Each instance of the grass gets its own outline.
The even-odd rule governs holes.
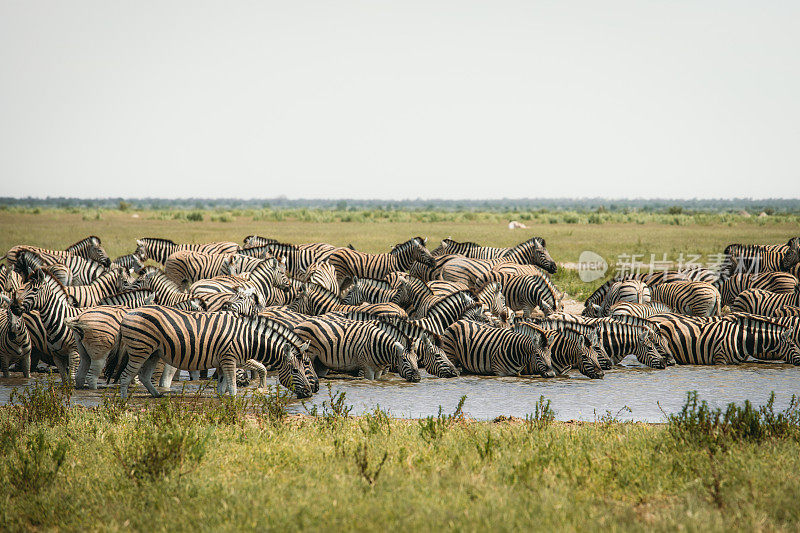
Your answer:
[[[474,422],[460,409],[422,422],[393,419],[380,409],[361,417],[351,417],[343,395],[336,395],[326,409],[313,416],[271,416],[281,411],[278,399],[267,401],[274,408],[252,410],[252,404],[225,404],[219,399],[197,404],[194,397],[174,397],[119,409],[108,404],[91,410],[69,407],[70,414],[53,425],[46,422],[21,423],[14,407],[0,407],[0,499],[1,530],[59,529],[208,530],[257,529],[350,530],[402,529],[423,530],[472,530],[631,529],[724,531],[729,529],[796,530],[800,524],[800,509],[795,502],[800,486],[800,423],[796,405],[785,412],[731,406],[720,415],[690,396],[683,411],[663,425],[624,423],[611,419],[589,425],[553,422],[550,403],[541,398],[525,421],[500,416],[495,422]],[[69,402],[55,384],[46,383],[35,403]],[[716,446],[710,447],[706,437],[713,434]],[[235,413],[220,418],[220,411]]]

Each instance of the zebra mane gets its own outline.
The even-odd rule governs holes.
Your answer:
[[[161,238],[148,237],[144,237],[136,240],[149,244],[157,244],[174,245],[178,244],[169,239]]]
[[[94,244],[95,240],[97,245],[101,245],[101,239],[97,236],[91,235],[86,237],[67,247],[66,250],[68,251],[72,249],[78,249],[89,244]]]
[[[398,253],[408,249],[416,243],[424,247],[421,237],[415,237],[401,243],[396,244],[391,248],[390,253]]]

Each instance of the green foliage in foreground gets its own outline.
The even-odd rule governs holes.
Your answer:
[[[183,395],[128,406],[110,397],[94,410],[69,407],[69,416],[38,421],[19,412],[66,401],[56,385],[39,384],[35,402],[0,409],[0,529],[132,529],[136,530],[303,529],[327,530],[440,529],[657,529],[661,530],[796,529],[800,526],[800,476],[800,429],[797,405],[776,414],[771,404],[757,410],[747,406],[715,411],[690,394],[686,408],[665,426],[618,422],[614,416],[595,424],[554,423],[550,403],[541,398],[525,421],[502,417],[493,422],[472,422],[460,409],[421,421],[396,420],[380,409],[361,417],[352,417],[342,394],[334,394],[326,408],[314,416],[287,417],[286,398],[277,393],[225,400]]]

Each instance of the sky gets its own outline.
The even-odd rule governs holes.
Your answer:
[[[0,196],[143,197],[437,198],[464,199],[559,197],[658,198],[800,197],[800,2],[457,0],[281,1],[0,1]]]

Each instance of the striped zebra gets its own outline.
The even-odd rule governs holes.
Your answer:
[[[619,281],[612,284],[601,305],[593,304],[593,313],[588,313],[584,316],[604,317],[609,316],[611,308],[616,304],[620,302],[627,302],[645,304],[651,302],[651,293],[650,289],[642,280],[627,280]]]
[[[662,303],[652,301],[646,304],[642,304],[631,302],[620,302],[611,307],[610,312],[610,317],[615,318],[622,316],[630,316],[645,319],[657,314],[670,313],[674,312],[670,307]]]
[[[370,304],[363,304],[355,306],[342,303],[337,295],[317,285],[307,284],[299,297],[288,305],[289,310],[312,316],[316,316],[331,312],[337,312],[346,313],[352,311],[359,311],[379,316],[399,316],[407,319],[407,313],[395,304],[390,303]]]
[[[120,330],[123,318],[130,309],[124,306],[98,306],[81,311],[78,315],[65,319],[66,326],[72,331],[76,348],[80,356],[80,360],[75,379],[75,387],[79,389],[85,387],[93,390],[97,389],[97,381],[110,355],[116,360],[120,346]]]
[[[775,293],[787,294],[794,292],[798,284],[798,279],[791,274],[786,272],[764,272],[759,274],[735,274],[724,280],[721,278],[714,284],[721,294],[722,300],[722,305],[731,305],[739,294],[748,289],[760,289]]]
[[[51,250],[39,247],[27,245],[21,245],[11,248],[6,255],[9,262],[12,265],[16,263],[19,252],[26,250],[31,251],[37,254],[48,255],[52,255],[61,257],[67,255],[78,256],[90,261],[99,263],[107,268],[110,262],[108,256],[102,246],[99,237],[93,236],[89,236],[79,241],[63,250]]]
[[[482,322],[488,322],[483,314],[481,304],[476,301],[469,291],[459,291],[442,298],[429,308],[424,318],[410,321],[413,323],[440,336],[454,322],[464,319]]]
[[[799,281],[800,279],[800,263],[798,263],[788,270],[788,272],[795,276]]]
[[[167,277],[184,290],[197,281],[209,279],[222,274],[223,266],[232,259],[233,254],[213,254],[189,250],[179,250],[169,256],[164,264],[164,272]]]
[[[63,380],[68,380],[74,377],[79,361],[79,355],[76,349],[72,333],[66,326],[65,321],[79,314],[80,310],[72,306],[70,297],[63,285],[47,271],[39,268],[32,277],[22,296],[22,308],[25,313],[38,312],[45,335],[40,349],[51,357]]]
[[[198,299],[181,291],[179,287],[168,278],[159,268],[147,266],[135,284],[135,288],[149,290],[154,294],[155,304],[173,307],[185,305],[202,309],[202,305]]]
[[[415,261],[431,267],[436,263],[425,246],[426,240],[420,237],[415,237],[405,242],[395,245],[389,253],[379,254],[370,254],[345,248],[339,248],[329,254],[328,260],[335,268],[340,286],[348,279],[356,277],[361,278],[384,279],[389,273],[397,271],[407,271]]]
[[[144,269],[144,264],[137,254],[126,254],[111,261],[110,266],[117,266],[121,268],[130,275],[135,273],[137,274]]]
[[[556,330],[546,330],[545,332],[548,337],[551,353],[553,367],[558,375],[565,375],[569,369],[576,369],[582,374],[592,379],[602,379],[605,375],[598,358],[598,354],[593,347],[597,342],[595,333],[585,335],[573,328],[563,328]]]
[[[428,308],[441,298],[425,282],[420,279],[403,272],[395,272],[389,274],[386,278],[393,293],[392,301],[407,310],[413,318],[421,318],[425,316]]]
[[[244,248],[251,248],[265,245],[270,244],[275,244],[280,242],[275,239],[263,237],[258,235],[249,235],[243,239]]]
[[[252,255],[263,258],[267,258],[271,257],[280,258],[285,261],[286,273],[292,277],[299,278],[312,264],[323,261],[328,260],[331,250],[315,246],[303,247],[285,243],[276,242],[267,244],[252,248],[247,248],[239,252],[245,255]]]
[[[732,320],[708,320],[672,315],[659,317],[658,324],[659,329],[669,345],[670,351],[678,364],[710,365],[729,364],[739,364],[760,354],[774,352],[784,360],[800,366],[800,350],[791,338],[791,330],[766,318],[751,315],[747,316],[739,316]]]
[[[711,284],[706,282],[682,281],[669,282],[651,287],[651,296],[653,301],[662,303],[672,308],[678,313],[693,316],[712,316],[720,314],[721,298],[719,291]]]
[[[76,307],[87,307],[98,305],[99,301],[110,296],[117,294],[124,289],[124,281],[122,268],[114,268],[97,277],[92,283],[86,285],[70,286],[65,286],[65,290],[72,300],[72,304]]]
[[[544,239],[539,237],[533,237],[510,248],[485,247],[473,242],[457,242],[449,238],[444,239],[433,255],[438,256],[448,254],[462,255],[466,257],[477,259],[487,259],[504,258],[516,263],[535,265],[552,274],[558,270],[555,262],[550,256],[546,248],[546,243]]]
[[[368,321],[391,335],[395,341],[403,343],[408,338],[419,347],[413,351],[418,355],[418,365],[420,360],[427,372],[435,376],[444,378],[457,377],[458,373],[457,369],[442,350],[440,337],[433,332],[427,331],[418,325],[398,317],[392,317],[377,319],[372,315],[360,312],[350,312],[346,314],[330,313],[324,316],[331,317],[341,316],[347,319],[361,321]]]
[[[765,316],[770,316],[779,309],[786,306],[800,306],[800,286],[796,286],[792,293],[784,294],[778,294],[759,289],[748,289],[739,294],[731,305],[732,312],[743,312]]]
[[[502,284],[498,282],[491,282],[484,285],[482,289],[475,294],[476,299],[481,305],[484,313],[495,317],[499,320],[499,325],[506,327],[510,326],[513,322],[515,315],[507,306],[503,291]]]
[[[462,257],[454,254],[449,254],[445,255],[433,257],[433,263],[426,261],[425,262],[415,261],[407,271],[410,275],[426,282],[434,280],[441,279],[441,271],[448,262],[455,258]]]
[[[260,265],[263,259],[266,259],[273,256],[263,257],[257,257],[241,253],[231,255],[226,261],[224,261],[219,274],[226,275],[239,275],[247,272],[251,272]]]
[[[608,317],[604,318],[590,318],[581,316],[561,315],[556,317],[548,318],[562,320],[567,323],[571,322],[593,326],[597,331],[599,350],[598,355],[610,358],[612,364],[617,365],[628,355],[633,354],[639,362],[651,368],[662,369],[666,368],[668,357],[664,357],[667,348],[660,336],[656,327],[646,321],[638,319],[623,322]]]
[[[238,244],[231,242],[216,242],[200,244],[178,244],[171,240],[160,238],[141,238],[136,240],[137,246],[135,253],[143,262],[150,259],[162,265],[165,264],[169,256],[178,251],[194,251],[215,254],[228,254],[238,252],[240,248]]]
[[[444,264],[441,269],[441,279],[452,282],[461,283],[468,286],[471,290],[475,290],[480,283],[497,280],[497,272],[493,269],[498,265],[507,263],[506,259],[499,258],[493,259],[476,259],[459,256],[454,256]]]
[[[257,369],[262,377],[261,386],[265,385],[266,370],[277,370],[280,383],[294,392],[298,398],[311,397],[311,386],[301,361],[301,354],[308,346],[296,344],[296,336],[280,324],[263,317],[247,318],[225,313],[201,313],[180,311],[159,306],[149,306],[132,310],[124,316],[121,327],[121,340],[127,363],[120,376],[120,396],[125,399],[131,381],[136,374],[152,396],[160,396],[150,381],[155,365],[159,358],[169,365],[181,370],[197,370],[221,368],[223,377],[218,384],[219,392],[237,394],[236,371],[238,366]]]
[[[537,337],[518,333],[510,329],[497,328],[467,320],[460,320],[450,325],[442,334],[442,346],[446,354],[456,365],[460,365],[466,372],[479,375],[518,376],[526,369],[532,369],[531,373],[547,377],[555,376],[547,349],[547,345],[543,344],[542,336]]]
[[[515,311],[522,311],[525,318],[529,317],[534,309],[538,307],[545,315],[562,310],[563,306],[562,300],[564,295],[557,289],[548,278],[539,276],[517,276],[495,273],[492,280],[501,283],[503,295],[509,308]]]
[[[724,253],[726,258],[721,268],[721,277],[728,277],[736,273],[756,273],[780,271],[788,271],[800,262],[800,237],[793,237],[784,245],[754,245],[730,244],[725,248]]]
[[[9,307],[0,307],[0,361],[3,377],[8,378],[10,364],[19,360],[24,377],[29,378],[31,365],[31,351],[32,347],[31,340],[20,310]]]
[[[784,306],[777,309],[773,312],[773,317],[800,317],[800,306]]]
[[[64,252],[48,252],[29,250],[20,250],[13,268],[26,279],[39,268],[57,264],[66,266],[72,273],[72,283],[78,285],[86,285],[107,271],[107,268],[100,263]]]
[[[386,371],[396,368],[401,377],[411,382],[420,382],[420,376],[415,343],[398,341],[390,334],[371,322],[350,320],[342,317],[325,317],[312,317],[295,327],[294,332],[302,339],[309,343],[308,355],[319,366],[318,375],[323,378],[329,370],[341,372],[363,371],[364,377],[370,380],[378,379]]]
[[[536,319],[534,323],[544,331],[562,331],[577,332],[592,342],[592,349],[596,354],[599,365],[602,370],[611,370],[614,364],[613,360],[603,352],[603,350],[598,333],[598,329],[595,325],[576,321],[566,321],[562,318],[568,315],[559,313],[555,315],[560,318],[550,318],[550,316],[542,319]],[[530,325],[531,321],[525,321]]]
[[[687,281],[688,277],[681,272],[675,271],[658,271],[645,274],[638,274],[618,275],[608,280],[591,294],[584,303],[584,316],[595,316],[591,314],[596,312],[596,306],[600,307],[611,288],[616,282],[630,280],[641,280],[651,288],[660,284],[680,280]]]
[[[53,264],[46,266],[40,267],[46,269],[55,277],[60,281],[67,287],[73,285],[74,278],[71,269],[61,264]]]
[[[396,290],[393,289],[389,282],[382,280],[378,280],[367,278],[353,278],[353,283],[348,289],[344,298],[349,303],[356,305],[363,303],[394,303],[399,305],[400,298],[396,296]]]
[[[128,290],[108,296],[99,300],[95,305],[101,306],[106,305],[112,306],[119,305],[133,308],[147,305],[151,305],[155,303],[155,296],[153,292],[145,289]]]

